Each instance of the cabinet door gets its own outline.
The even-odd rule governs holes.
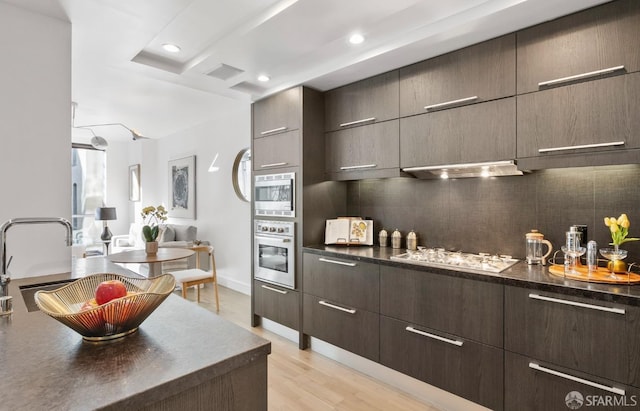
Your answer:
[[[257,138],[288,131],[299,129],[301,120],[302,111],[301,88],[297,87],[276,94],[262,100],[257,101],[253,106],[253,137]]]
[[[503,285],[437,274],[420,271],[384,266],[380,266],[380,310],[381,314],[409,322],[415,323],[498,347],[503,347]]]
[[[485,101],[514,95],[516,69],[515,34],[510,34],[443,55],[400,69],[400,116],[406,116],[424,113],[428,111],[453,107],[459,105]]]
[[[640,73],[619,76],[517,96],[517,154],[519,158],[599,151],[621,150],[640,147]]]
[[[329,91],[325,93],[325,131],[330,131],[399,118],[399,95],[398,70],[360,81]]]
[[[502,410],[503,384],[503,350],[477,343],[408,323],[381,316],[380,323],[380,362],[384,365],[494,410]]]
[[[582,75],[578,80],[598,77],[586,75],[600,70],[624,66],[624,68],[604,75],[638,71],[640,67],[640,49],[637,42],[640,37],[640,3],[636,0],[621,0],[610,3],[523,30],[517,33],[517,93],[521,94],[546,88],[545,83],[553,80]],[[549,84],[555,86],[572,83],[568,80]]]
[[[515,97],[504,99],[400,119],[400,164],[401,168],[417,166],[439,165],[514,159],[516,154],[516,136]]]
[[[299,294],[295,291],[275,285],[254,280],[254,314],[264,317],[293,329],[299,330]]]
[[[505,349],[551,363],[581,371],[625,384],[640,386],[640,355],[637,348],[639,308],[600,301],[514,287],[505,287]]]
[[[315,337],[354,353],[374,361],[379,361],[379,314],[360,309],[350,305],[340,304],[334,301],[316,297],[305,293],[303,297],[303,333]]]
[[[617,383],[588,374],[546,363],[527,357],[505,351],[504,394],[504,410],[536,411],[540,410],[551,411],[566,411],[572,409],[630,410],[637,409],[640,404],[640,390],[636,388]]]
[[[386,122],[332,132],[326,134],[326,172],[347,176],[351,173],[388,169],[399,169],[399,124],[398,119]]]
[[[261,138],[253,140],[252,161],[254,171],[260,171],[300,165],[300,142],[301,138],[299,129],[293,131]]]
[[[379,266],[376,264],[353,260],[337,258],[308,253],[303,253],[303,284],[304,292],[320,297],[327,298],[335,302],[374,312],[379,312]]]

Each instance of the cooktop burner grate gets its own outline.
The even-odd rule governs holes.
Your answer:
[[[407,253],[391,256],[390,259],[396,261],[400,261],[412,264],[441,268],[472,272],[487,273],[500,273],[520,261],[507,255],[493,255],[486,253],[473,254],[460,252],[448,251],[442,248],[427,248],[419,247],[418,251],[413,251],[407,250]]]

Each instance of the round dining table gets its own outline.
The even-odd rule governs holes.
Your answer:
[[[130,263],[147,264],[149,265],[149,271],[148,276],[153,277],[161,274],[162,270],[161,263],[163,262],[176,260],[188,257],[195,253],[193,249],[178,248],[159,248],[156,254],[152,255],[148,255],[144,249],[127,251],[111,254],[106,257],[112,262],[128,264]]]

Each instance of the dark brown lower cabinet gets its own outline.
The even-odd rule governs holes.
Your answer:
[[[566,368],[541,362],[531,358],[505,351],[505,393],[504,406],[505,410],[529,411],[564,411],[573,409],[596,410],[635,410],[640,408],[640,389],[613,382],[605,379]]]
[[[374,361],[379,361],[379,314],[356,308],[355,307],[316,297],[308,294],[303,294],[303,333],[315,337],[351,352]]]
[[[254,280],[254,314],[264,317],[296,330],[300,330],[299,299],[299,295],[297,291],[275,285]]]
[[[503,350],[411,324],[383,316],[380,316],[380,360],[381,364],[472,401],[495,410],[503,410]]]
[[[640,385],[640,351],[638,347],[640,332],[640,309],[637,307],[543,291],[507,286],[505,290],[505,349],[562,366],[583,371],[593,375],[636,386]]]

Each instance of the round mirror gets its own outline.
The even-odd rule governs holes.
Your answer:
[[[251,152],[249,147],[240,151],[237,155],[233,164],[232,177],[234,190],[239,198],[244,201],[249,202],[251,201]]]

